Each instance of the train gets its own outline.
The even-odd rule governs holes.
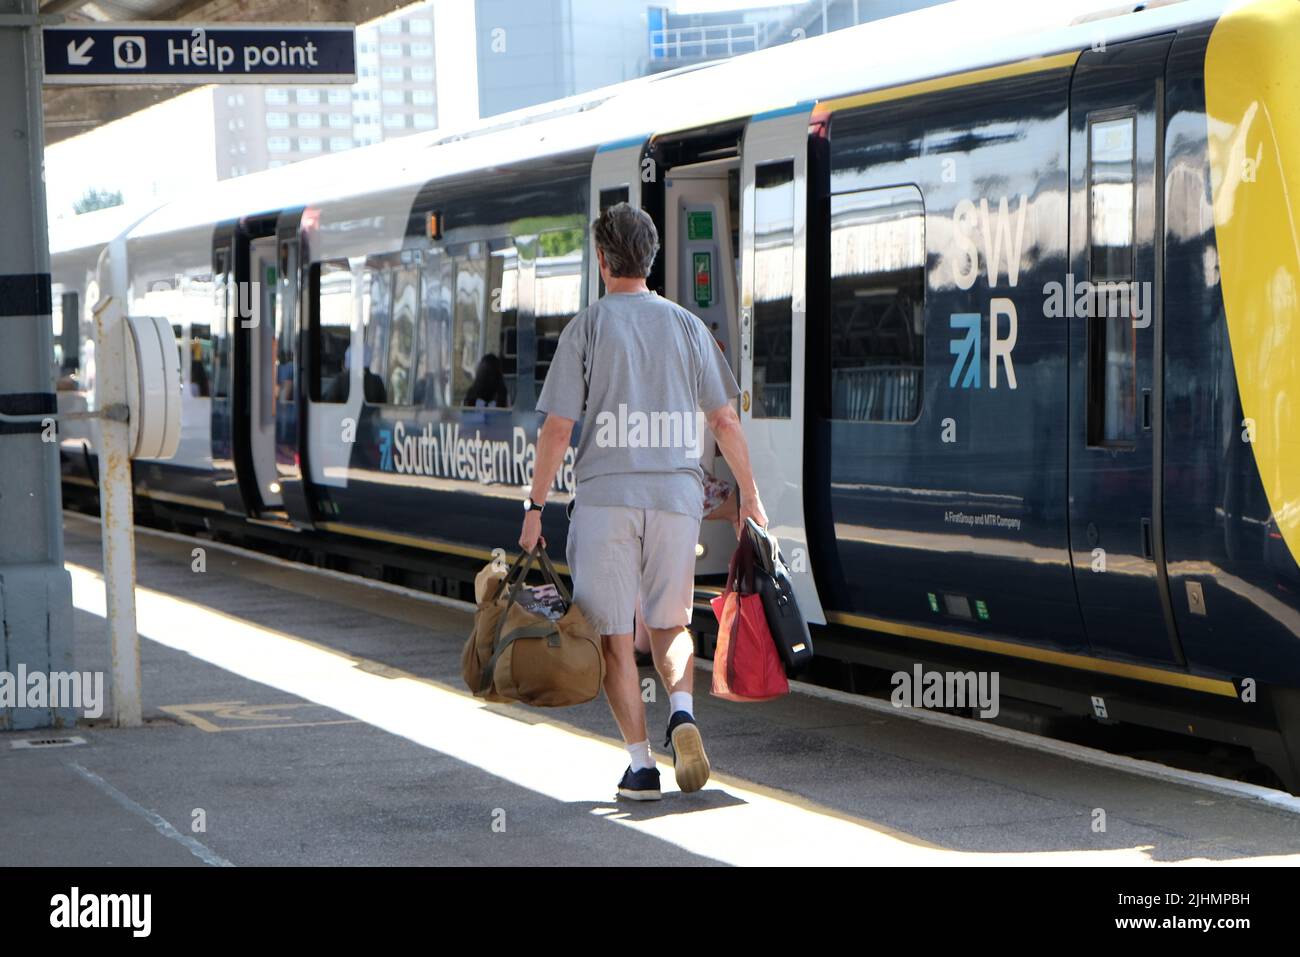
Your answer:
[[[609,204],[630,201],[654,217],[663,241],[649,284],[710,326],[742,386],[738,404],[762,495],[816,641],[818,669],[837,669],[850,689],[887,671],[997,672],[1002,692],[1038,714],[1160,729],[1250,751],[1273,783],[1300,791],[1300,221],[1299,5],[1292,0],[1020,4],[1014,13],[963,0],[722,61],[657,74],[530,109],[232,179],[150,209],[83,216],[51,228],[52,276],[59,408],[94,404],[93,303],[113,293],[135,314],[166,317],[177,336],[183,389],[181,443],[174,459],[133,463],[137,513],[147,520],[254,541],[464,597],[483,560],[514,549],[539,426],[535,403],[564,324],[602,293],[589,224]],[[698,547],[698,627],[703,644],[735,536],[727,522],[705,522]],[[94,503],[94,432],[69,421],[59,433],[65,501]],[[549,549],[562,559],[574,471],[571,449],[542,522]],[[703,465],[726,478],[726,463],[707,451]]]

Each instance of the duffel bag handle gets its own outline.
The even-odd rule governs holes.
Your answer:
[[[531,568],[536,555],[536,549],[532,552],[520,552],[510,566],[505,577],[501,581],[492,597],[493,601],[499,599],[503,591],[507,592],[508,604],[514,601],[514,597],[521,583],[525,580]]]
[[[535,549],[544,577],[549,584],[553,585],[566,605],[571,604],[571,596],[554,567],[549,556],[539,542]]]

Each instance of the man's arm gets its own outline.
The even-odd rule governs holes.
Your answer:
[[[570,444],[576,420],[562,417],[555,414],[548,414],[539,432],[531,495],[532,500],[538,504],[545,504],[547,497]]]
[[[707,415],[708,425],[725,459],[737,480],[741,497],[737,528],[739,534],[746,518],[753,518],[758,525],[766,528],[767,520],[752,471],[746,438],[734,406],[728,402]]]
[[[544,505],[558,470],[569,447],[576,420],[549,413],[539,431],[534,469],[534,477],[530,493],[531,500],[540,505]],[[525,517],[519,543],[525,551],[531,550],[541,538],[541,511],[529,511]]]

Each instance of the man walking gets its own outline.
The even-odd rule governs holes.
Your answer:
[[[671,748],[678,787],[687,792],[702,788],[711,770],[692,708],[693,641],[687,630],[693,605],[695,553],[704,500],[699,454],[703,443],[697,410],[707,417],[707,425],[737,479],[741,498],[740,516],[767,525],[733,400],[740,390],[713,336],[699,317],[650,291],[645,282],[659,248],[658,233],[649,215],[623,202],[607,209],[592,226],[606,296],[575,315],[560,337],[536,408],[547,415],[539,434],[533,482],[519,543],[527,551],[540,539],[542,509],[578,421],[583,422],[575,466],[576,489],[567,548],[576,602],[601,636],[607,667],[604,690],[630,756],[630,765],[619,784],[619,796],[643,801],[661,798],[659,773],[651,756],[633,646],[633,614],[639,596],[656,667],[671,699],[665,747]]]

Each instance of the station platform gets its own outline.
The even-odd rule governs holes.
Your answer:
[[[1300,816],[1297,806],[1099,765],[944,723],[921,721],[841,695],[801,689],[776,702],[738,705],[709,697],[707,669],[697,674],[696,711],[715,772],[707,788],[694,794],[678,793],[662,737],[668,714],[663,688],[647,708],[666,793],[658,803],[619,802],[614,788],[628,761],[603,698],[558,711],[483,704],[463,690],[458,659],[472,617],[461,603],[194,540],[140,529],[137,550],[145,727],[115,730],[102,718],[69,731],[0,733],[0,776],[7,826],[0,830],[0,865],[882,865],[1300,863]],[[79,670],[109,670],[97,524],[71,514],[65,519],[66,559],[73,578]],[[82,739],[65,748],[12,748],[12,742],[58,736]],[[193,572],[193,547],[206,548],[206,572]]]

